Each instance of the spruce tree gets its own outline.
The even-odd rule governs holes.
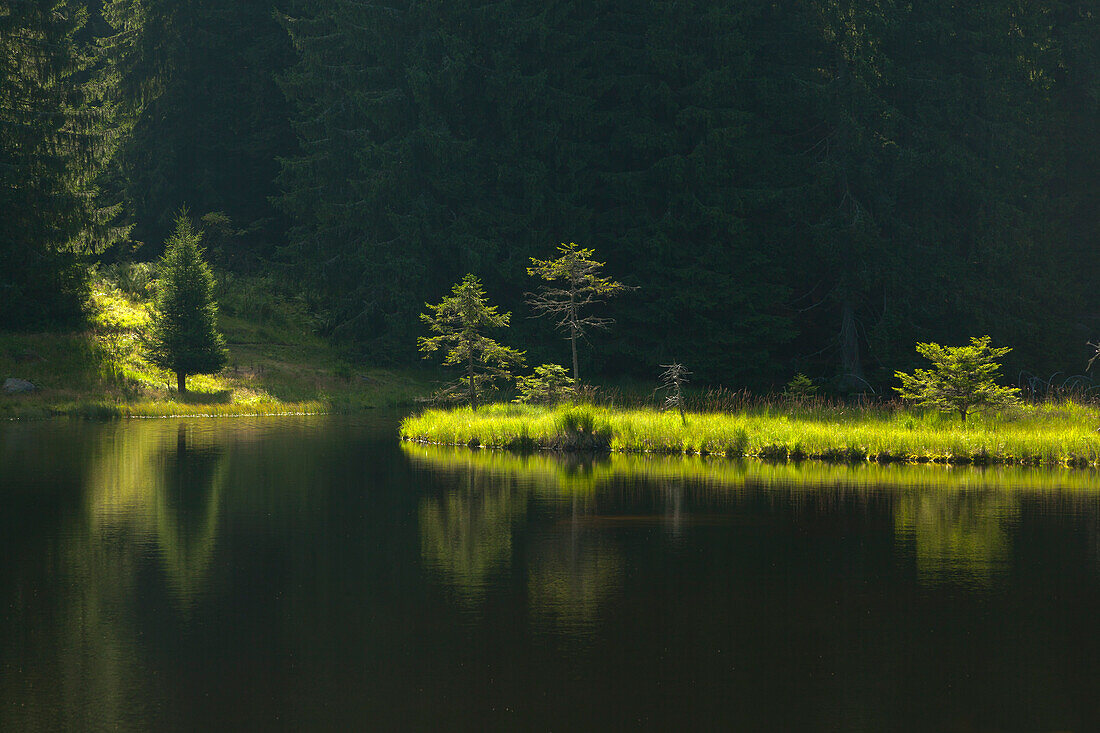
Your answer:
[[[913,374],[895,372],[902,385],[894,388],[905,400],[946,412],[958,412],[964,424],[970,412],[975,409],[1011,407],[1020,404],[1018,388],[1003,387],[994,383],[1000,367],[999,359],[1012,350],[1008,347],[990,347],[990,336],[971,337],[969,346],[945,347],[935,343],[917,343],[916,352],[932,361],[933,369],[916,369]]]
[[[159,264],[158,288],[153,314],[149,347],[151,360],[157,366],[175,373],[179,394],[186,394],[186,377],[191,374],[206,374],[218,372],[226,363],[228,357],[224,339],[217,329],[217,304],[214,297],[215,281],[210,269],[204,260],[200,232],[195,231],[185,209],[177,216],[175,233],[167,240],[165,253]]]
[[[100,190],[101,176],[113,153],[120,127],[115,108],[108,102],[113,80],[99,63],[89,28],[87,4],[70,0],[29,0],[0,5],[0,264],[0,300],[4,328],[23,330],[76,325],[81,318],[86,292],[85,257],[96,254],[128,231],[114,222],[120,207],[104,204]]]
[[[425,359],[442,349],[445,353],[443,365],[463,367],[465,374],[440,392],[441,396],[464,394],[471,407],[476,410],[480,394],[493,387],[499,380],[513,380],[513,369],[524,364],[524,352],[500,344],[483,334],[486,329],[508,327],[511,313],[499,313],[497,307],[489,304],[480,280],[472,274],[467,274],[439,304],[425,304],[431,313],[421,315],[421,319],[434,335],[417,339],[419,348]]]

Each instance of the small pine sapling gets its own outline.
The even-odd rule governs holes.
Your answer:
[[[530,376],[521,376],[517,378],[517,388],[519,393],[513,402],[524,404],[543,404],[554,405],[565,399],[574,397],[576,393],[574,379],[568,376],[567,370],[562,366],[555,364],[544,364],[534,368],[534,374]]]
[[[1000,367],[998,360],[1010,351],[1009,347],[990,348],[990,336],[972,337],[969,346],[945,347],[935,343],[917,343],[916,352],[932,361],[932,369],[916,369],[912,375],[895,372],[902,384],[894,388],[905,400],[946,412],[957,412],[964,424],[971,410],[1014,406],[1020,404],[1019,389],[999,386],[994,382]]]
[[[803,402],[816,395],[818,388],[809,377],[800,372],[793,377],[787,384],[783,394],[786,398],[795,402]]]

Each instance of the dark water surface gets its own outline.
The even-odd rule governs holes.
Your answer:
[[[394,414],[368,417],[5,423],[0,429],[0,730],[202,730],[613,729],[1100,731],[1100,481],[1093,473],[779,465],[718,460],[614,457],[585,461],[399,445]]]

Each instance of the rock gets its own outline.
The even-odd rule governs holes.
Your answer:
[[[7,378],[3,384],[3,390],[5,394],[21,394],[34,392],[37,389],[35,385],[29,381],[17,378]]]

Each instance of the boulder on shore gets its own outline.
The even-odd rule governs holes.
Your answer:
[[[26,380],[17,378],[6,378],[3,384],[3,392],[6,394],[22,394],[34,392],[37,388],[34,384]]]

